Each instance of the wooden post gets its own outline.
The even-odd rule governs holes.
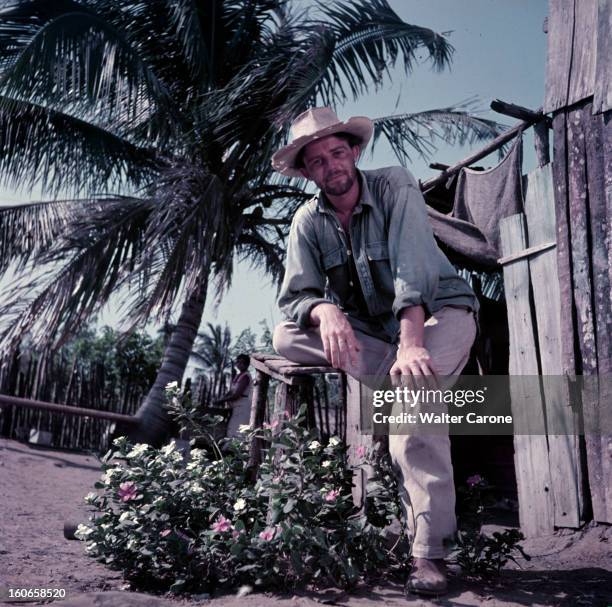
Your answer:
[[[251,428],[261,428],[264,422],[268,388],[270,377],[260,370],[257,370],[252,397],[250,424]],[[254,482],[258,467],[261,462],[262,438],[255,438],[250,445],[249,461],[248,462],[249,478]]]
[[[550,163],[549,126],[544,120],[534,124],[534,143],[538,164],[540,168]]]
[[[545,424],[540,392],[532,393],[534,382],[529,376],[537,376],[539,371],[536,354],[536,345],[529,296],[529,271],[527,259],[521,258],[507,264],[503,268],[510,338],[509,372],[511,376],[511,406],[516,427],[534,431],[523,435],[519,434],[514,435],[515,465],[519,503],[519,517],[522,531],[528,536],[538,536],[552,534],[554,530],[553,508],[547,444],[546,436],[542,434]],[[523,250],[527,245],[524,214],[516,214],[500,220],[500,234],[503,255],[508,256]]]

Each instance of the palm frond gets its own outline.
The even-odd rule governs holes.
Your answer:
[[[29,0],[25,2],[21,0],[8,0],[0,10],[0,73],[13,64],[24,48],[33,37],[39,29],[54,19],[64,14],[76,12],[86,12],[91,10],[83,4],[75,0],[55,0],[51,3],[47,0]]]
[[[374,133],[372,145],[373,150],[381,137],[385,137],[399,161],[403,164],[411,160],[411,153],[416,152],[421,158],[429,159],[439,143],[443,142],[450,145],[468,145],[493,139],[508,128],[504,125],[469,112],[474,106],[474,99],[453,106],[414,113],[406,113],[376,118],[374,120]]]
[[[21,47],[20,52],[9,62],[5,61],[0,78],[0,91],[7,96],[44,104],[51,107],[72,105],[74,114],[81,105],[87,108],[95,106],[97,115],[119,117],[130,120],[155,107],[164,107],[167,111],[168,119],[172,119],[173,105],[165,87],[121,32],[115,27],[86,7],[85,10],[74,10],[57,16],[37,29],[25,44],[22,37],[14,41],[14,46]],[[5,37],[13,30],[9,24]],[[4,25],[0,19],[0,33]]]
[[[155,311],[159,315],[167,314],[181,291],[191,292],[199,287],[200,281],[208,279],[208,272],[214,262],[221,263],[231,251],[233,242],[233,226],[229,225],[224,208],[224,191],[218,177],[201,166],[187,164],[175,166],[165,171],[150,194],[153,205],[153,210],[147,226],[145,237],[150,255],[144,255],[138,270],[148,267],[156,267],[157,271],[149,275],[153,281],[146,285],[147,295],[134,304],[132,316],[134,320],[145,319]],[[163,259],[158,253],[164,249]]]
[[[276,285],[279,289],[285,272],[284,261],[284,248],[280,243],[272,241],[256,231],[245,231],[239,235],[236,248],[239,260],[250,264],[252,268],[263,269]]]
[[[70,334],[75,334],[85,321],[100,310],[114,292],[123,286],[130,271],[141,257],[145,243],[144,236],[147,218],[150,213],[150,201],[122,198],[95,205],[89,212],[82,212],[72,226],[71,231],[56,247],[49,250],[38,260],[37,269],[33,269],[34,278],[22,280],[6,291],[0,314],[7,325],[2,332],[0,342],[5,349],[13,348],[22,334],[29,333],[35,345],[42,349],[59,346]]]
[[[87,200],[66,200],[44,201],[18,205],[6,206],[0,206],[0,275],[4,274],[11,264],[16,263],[15,270],[20,271],[31,260],[47,252],[65,232],[67,227],[75,216],[79,206],[88,202]]]
[[[441,70],[450,65],[453,48],[443,35],[426,28],[405,23],[392,9],[387,0],[358,0],[353,2],[317,2],[322,18],[307,21],[306,35],[299,36],[299,48],[291,54],[290,69],[283,70],[284,79],[278,79],[276,87],[277,95],[284,91],[288,98],[275,116],[275,124],[282,124],[309,106],[319,103],[334,106],[346,100],[349,95],[355,99],[365,92],[381,85],[385,75],[390,77],[390,69],[400,58],[406,73],[410,72],[417,60],[417,53],[423,49],[435,69]]]
[[[410,72],[417,61],[417,52],[425,49],[427,60],[431,61],[433,67],[440,71],[449,66],[454,49],[443,35],[426,28],[406,23],[395,13],[386,0],[360,0],[356,2],[323,2],[319,0],[318,5],[333,29],[336,40],[333,58],[336,70],[347,80],[354,98],[364,92],[367,85],[366,74],[374,85],[381,85],[383,74],[401,58],[406,73]]]
[[[138,188],[147,183],[159,170],[154,150],[138,147],[123,138],[96,125],[65,113],[25,101],[0,96],[0,178],[5,186],[13,189],[32,188],[39,184],[43,191],[55,194],[59,191],[79,193],[85,192],[94,194],[112,188],[120,189],[126,186]]]

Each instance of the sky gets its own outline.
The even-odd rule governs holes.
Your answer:
[[[407,77],[401,68],[392,72],[393,81],[381,90],[336,109],[342,120],[356,114],[373,117],[445,107],[475,97],[479,98],[478,107],[485,110],[482,115],[511,126],[517,121],[488,110],[491,100],[498,99],[536,110],[543,104],[546,51],[546,36],[543,30],[543,23],[547,13],[547,0],[390,0],[391,6],[404,21],[442,32],[451,32],[447,37],[455,49],[451,70],[433,72],[427,62],[418,66]],[[228,323],[235,335],[249,326],[258,334],[261,320],[266,320],[271,327],[282,319],[276,305],[276,289],[261,271],[253,270],[247,264],[237,264],[232,286],[216,308],[210,296],[204,313],[203,322]],[[472,148],[443,146],[438,149],[428,162],[415,156],[408,167],[418,179],[424,180],[438,173],[428,167],[430,161],[453,164],[482,146],[477,145]],[[366,169],[398,164],[388,146],[380,143],[372,156],[367,150],[360,162],[360,167]],[[532,137],[529,130],[524,137],[524,174],[535,167]],[[0,204],[29,199],[22,193],[0,190]],[[112,307],[102,314],[100,323],[115,325],[121,320]],[[497,155],[492,155],[477,164],[491,167],[498,162]],[[301,6],[307,6],[311,0],[297,0]]]

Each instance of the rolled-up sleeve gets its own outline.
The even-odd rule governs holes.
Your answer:
[[[389,224],[389,257],[393,275],[395,296],[392,308],[394,316],[399,320],[401,312],[404,308],[422,304],[430,316],[438,285],[440,268],[440,251],[434,238],[433,231],[429,222],[424,199],[414,177],[406,170],[398,167],[390,181],[389,196],[390,209]]]
[[[313,325],[310,321],[310,312],[317,304],[331,302],[324,297],[326,278],[323,271],[312,225],[303,208],[295,216],[291,226],[287,248],[286,269],[278,302],[279,307],[283,315],[289,320],[296,322],[299,327],[303,329]]]

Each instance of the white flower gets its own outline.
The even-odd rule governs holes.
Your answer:
[[[176,444],[174,440],[172,442],[165,446],[161,448],[161,453],[165,455],[170,455],[176,448]]]
[[[186,470],[192,470],[197,469],[200,465],[200,463],[196,461],[197,462],[189,462],[186,466]]]
[[[251,430],[251,426],[248,424],[241,424],[240,426],[239,424],[238,432],[241,433],[246,433],[250,431]]]
[[[75,532],[75,536],[79,539],[86,539],[89,535],[93,533],[93,529],[83,524],[79,524]]]
[[[101,524],[100,526],[103,531],[105,531],[111,528],[113,526],[109,523],[103,523],[105,524]]]
[[[176,381],[172,381],[167,384],[165,388],[166,391],[170,391],[174,390],[178,388],[178,382]]]
[[[308,446],[309,449],[313,451],[314,451],[320,448],[321,446],[321,445],[318,441],[314,440],[316,441],[312,441]]]
[[[196,482],[192,482],[189,487],[192,493],[195,493],[200,494],[204,492],[204,488]]]
[[[150,445],[138,443],[133,448],[127,455],[126,457],[128,458],[132,458],[137,457],[141,455],[147,451]]]
[[[114,467],[116,468],[108,468],[102,477],[102,482],[106,484],[109,484],[114,476],[119,474],[122,472],[122,468],[118,467]]]
[[[84,497],[84,501],[87,503],[92,503],[98,497],[97,493],[94,492],[90,492]]]
[[[137,540],[131,539],[127,542],[126,547],[127,549],[132,550],[136,549],[138,546]]]
[[[206,452],[202,449],[194,448],[195,449],[191,449],[190,453],[191,459],[201,459],[205,453]]]
[[[114,439],[112,444],[119,447],[123,445],[126,440],[126,437],[122,436],[115,439]]]
[[[340,444],[341,442],[341,441],[338,437],[334,436],[329,439],[329,446],[336,446]]]
[[[86,550],[90,552],[96,549],[97,545],[97,543],[92,543],[87,546],[86,545]]]
[[[246,502],[243,498],[239,498],[235,503],[233,507],[234,511],[239,512],[245,509],[246,507]]]
[[[323,468],[327,468],[331,466],[332,462],[330,460],[327,460],[323,461],[322,464],[321,464]]]

